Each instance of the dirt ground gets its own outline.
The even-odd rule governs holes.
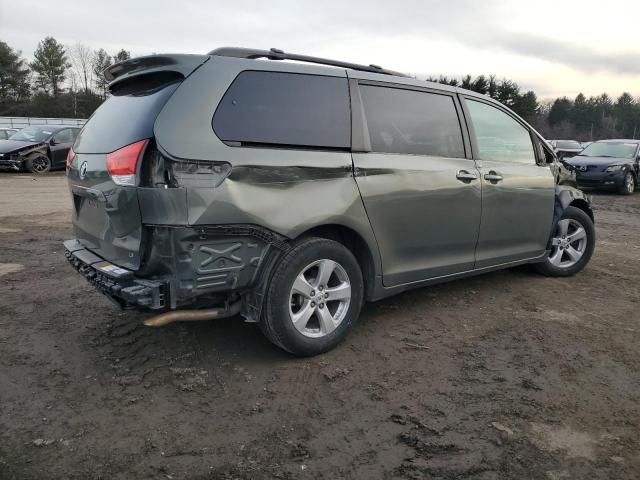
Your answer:
[[[480,479],[632,479],[640,476],[640,191],[631,197],[602,194],[594,196],[598,244],[591,265],[571,279],[547,279],[520,268],[414,291],[365,307],[360,321],[346,342],[328,354],[310,359],[295,359],[272,346],[254,325],[237,319],[177,324],[156,330],[142,326],[143,313],[120,312],[65,263],[61,242],[71,237],[70,204],[63,173],[42,177],[2,174],[0,182],[0,479],[133,479],[387,478]]]

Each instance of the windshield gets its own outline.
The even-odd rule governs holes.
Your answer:
[[[581,144],[575,141],[560,141],[560,140],[556,142],[556,147],[560,149],[582,149],[582,148]]]
[[[580,154],[580,156],[599,157],[605,157],[626,158],[630,159],[633,158],[637,148],[637,144],[633,143],[615,142],[595,142],[585,148]]]
[[[8,138],[11,140],[25,141],[34,142],[44,142],[53,134],[53,130],[50,129],[45,126],[31,126],[23,129],[15,133]]]

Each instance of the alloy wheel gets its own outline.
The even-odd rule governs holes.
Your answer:
[[[587,249],[587,232],[581,223],[574,219],[565,219],[559,221],[556,228],[556,232],[552,241],[552,248],[549,260],[552,265],[562,268],[569,268],[578,263],[585,253]]]
[[[48,171],[49,167],[49,162],[48,158],[44,157],[40,156],[42,157],[37,157],[32,160],[32,168],[34,172],[38,173],[42,173]]]
[[[635,190],[635,183],[633,175],[629,172],[628,172],[625,178],[625,187],[628,193],[633,193]]]
[[[345,270],[338,262],[328,259],[322,259],[313,262],[305,267],[297,276],[290,291],[290,318],[295,328],[305,337],[318,338],[328,335],[336,329],[346,317],[351,300],[351,286],[349,278]]]

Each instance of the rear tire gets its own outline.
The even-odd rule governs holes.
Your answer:
[[[635,191],[636,185],[636,181],[634,176],[631,171],[627,171],[622,185],[620,188],[619,193],[625,195],[632,195]]]
[[[544,275],[554,277],[564,277],[573,276],[584,268],[592,256],[595,246],[595,228],[592,220],[587,213],[576,207],[569,206],[564,212],[554,229],[551,248],[549,253],[543,262],[535,264],[536,271]]]
[[[330,350],[343,340],[358,318],[362,304],[364,288],[361,270],[353,254],[345,247],[336,241],[320,238],[308,238],[296,244],[285,256],[276,267],[267,290],[265,305],[260,322],[261,329],[268,339],[281,348],[297,356],[313,356]]]
[[[48,156],[41,154],[36,154],[27,158],[25,162],[25,167],[28,172],[36,174],[48,173],[51,169],[51,162]]]

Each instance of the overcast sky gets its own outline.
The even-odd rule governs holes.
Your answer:
[[[30,60],[39,40],[50,34],[64,44],[84,43],[96,49],[101,47],[112,53],[124,47],[135,55],[165,52],[203,53],[220,46],[241,46],[259,48],[277,47],[290,52],[329,57],[360,63],[372,63],[424,77],[432,75],[494,74],[516,80],[523,89],[534,89],[542,99],[564,95],[572,97],[581,91],[590,96],[604,92],[616,95],[626,90],[640,97],[640,0],[481,0],[436,0],[354,1],[340,0],[286,1],[144,0],[74,1],[0,0],[0,40],[19,50]]]

